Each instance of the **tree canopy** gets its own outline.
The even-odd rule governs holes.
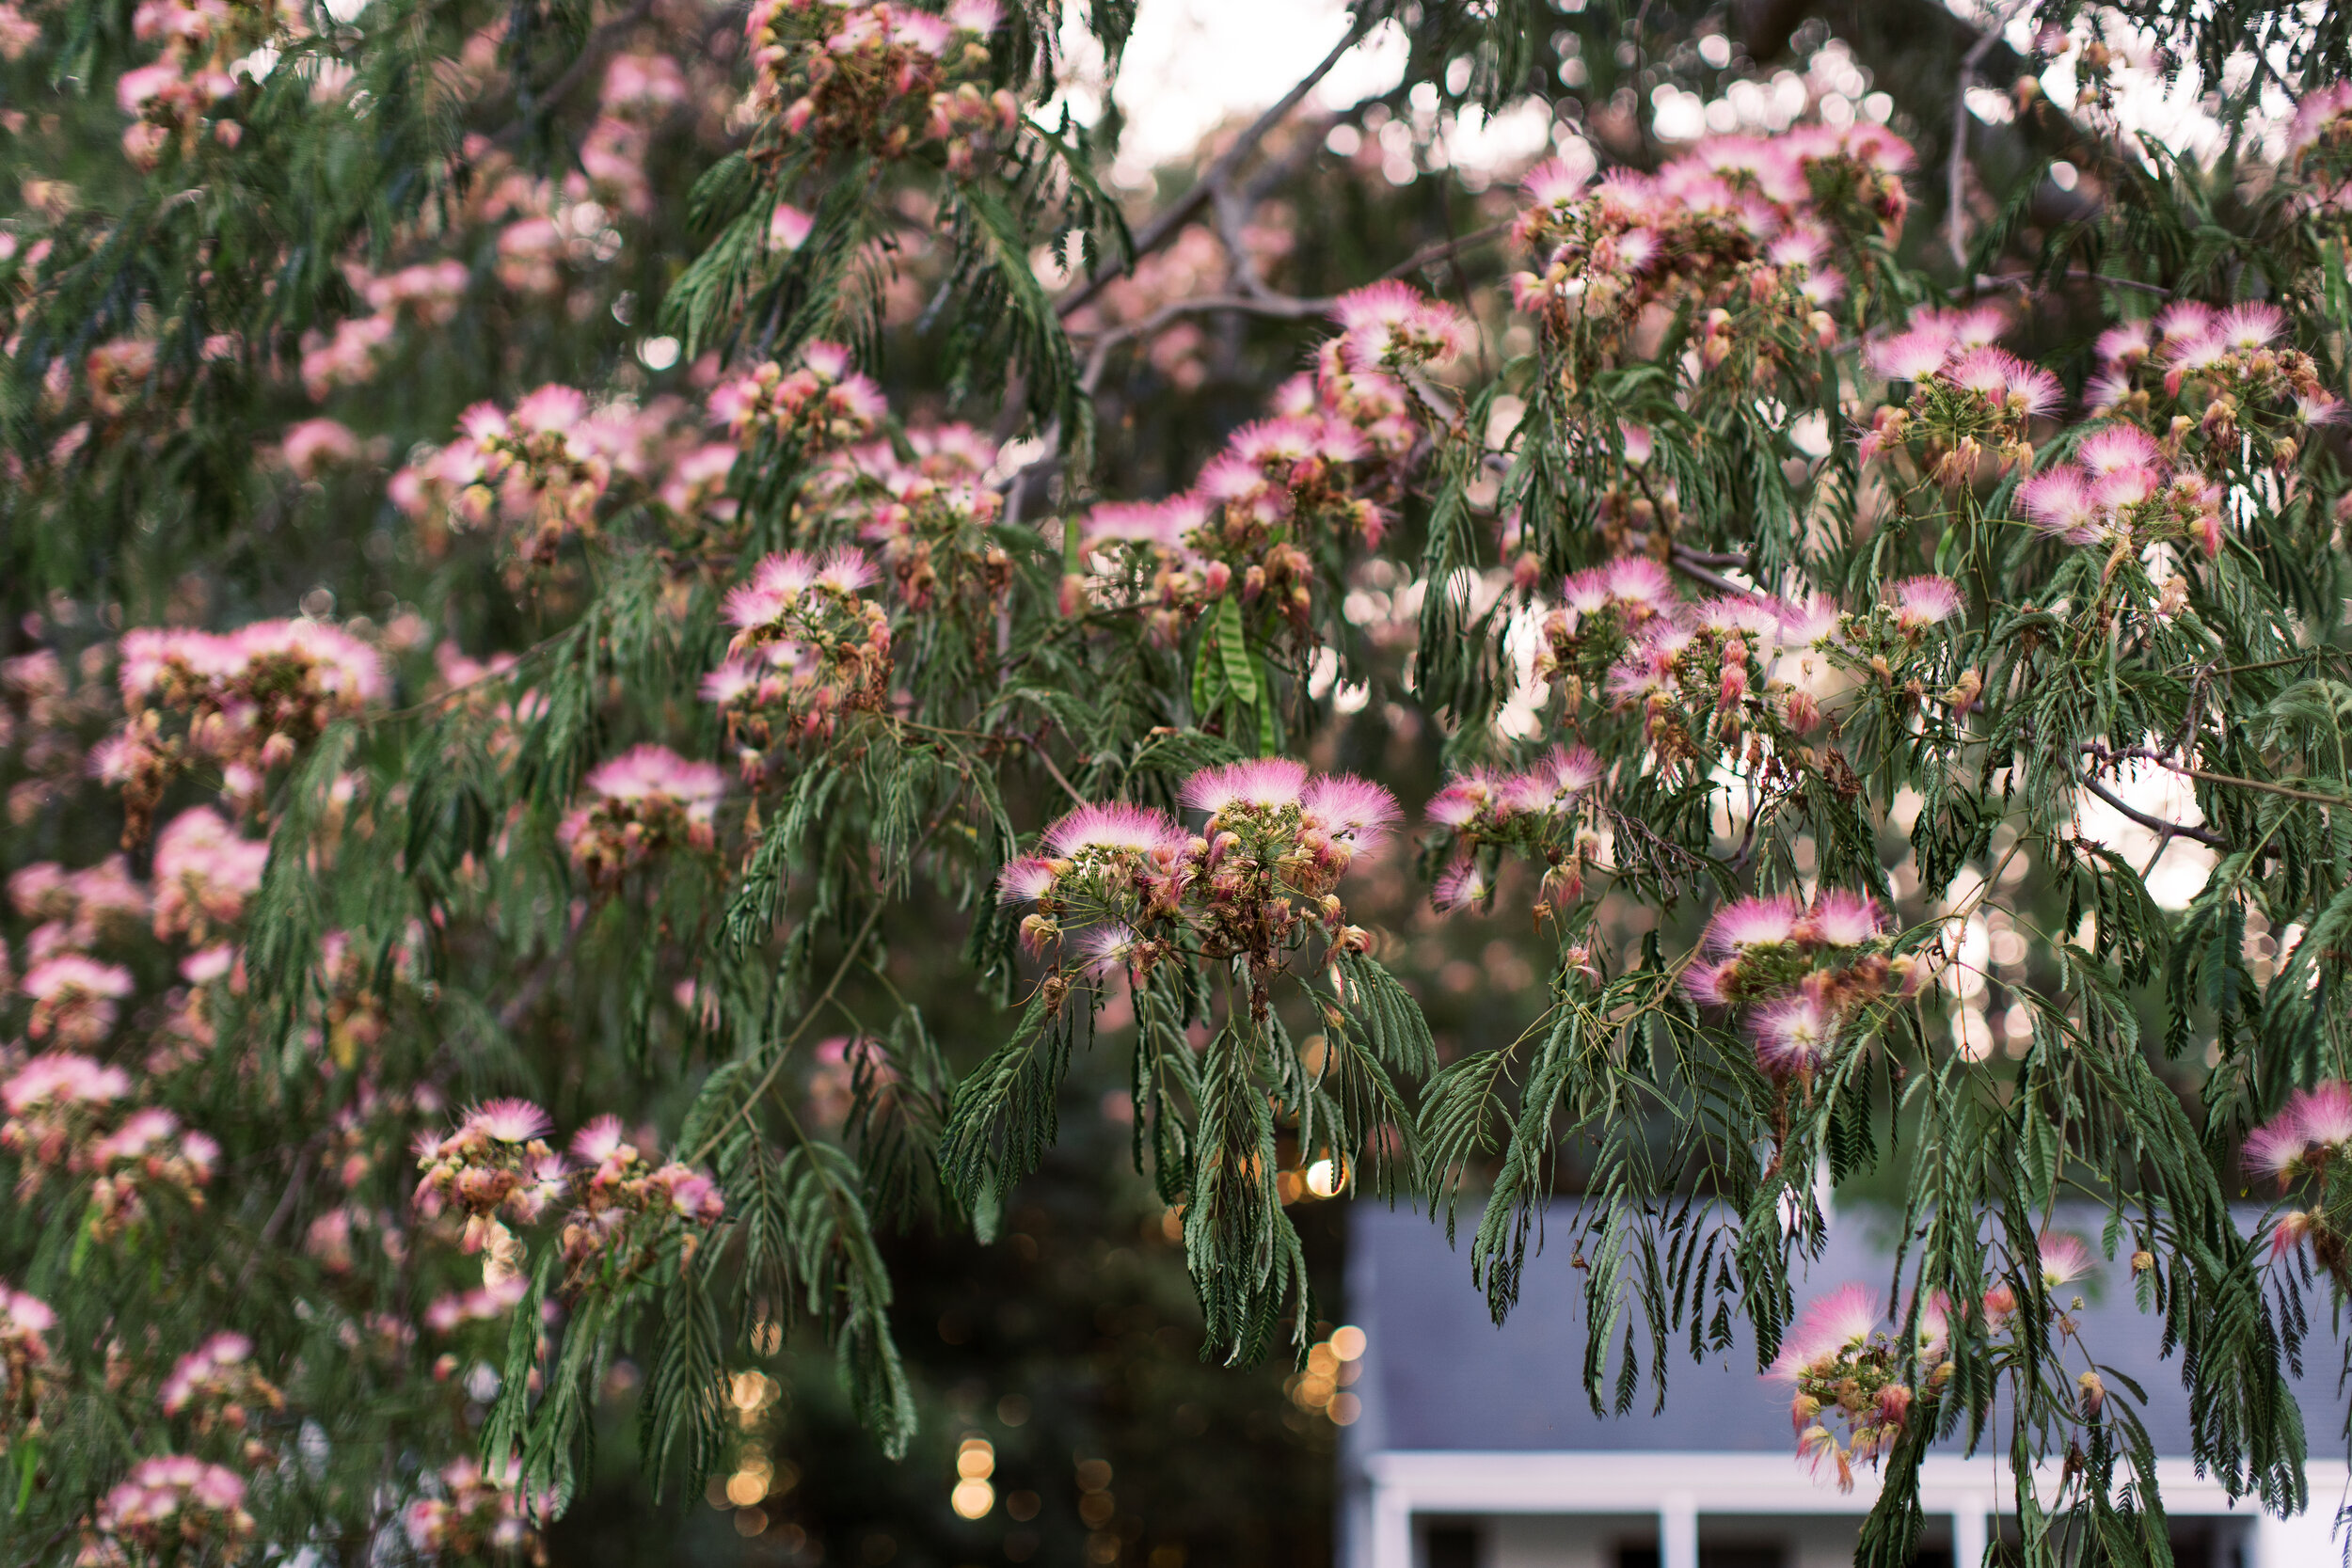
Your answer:
[[[2169,1561],[2142,1389],[2069,1316],[2083,1291],[2129,1292],[2187,1385],[2198,1462],[2267,1510],[2308,1507],[2304,1460],[2352,1430],[2288,1387],[2352,1290],[2352,660],[2344,398],[2352,305],[2352,22],[2253,7],[1364,0],[1294,92],[1140,183],[1115,178],[1132,3],[698,0],[0,0],[0,121],[20,176],[0,218],[0,577],[8,910],[1,953],[0,1533],[22,1561],[512,1560],[596,1503],[596,1443],[626,1402],[644,1475],[812,1561],[824,1542],[784,1518],[779,1402],[848,1412],[882,1454],[952,1453],[957,1517],[1034,1519],[969,1414],[929,1428],[905,1291],[994,1292],[1057,1212],[1183,1262],[1207,1382],[1284,1365],[1296,1429],[1351,1418],[1315,1215],[1337,1194],[1424,1209],[1501,1319],[1536,1245],[1575,1249],[1591,1407],[1618,1412],[1747,1341],[1793,1403],[1795,1464],[1885,1477],[1856,1560],[1908,1563],[1931,1444],[2007,1455],[2030,1561]],[[1075,1522],[921,1547],[1171,1565],[1082,1461]],[[1900,1227],[1894,1277],[1832,1291],[1806,1278],[1834,1190],[1885,1203]],[[1316,96],[1340,59],[1384,47],[1397,79],[1350,106]],[[1118,1317],[1113,1266],[1049,1288]],[[1507,168],[1463,150],[1506,125],[1537,129]],[[2061,1201],[2106,1212],[2095,1235],[2056,1228]]]

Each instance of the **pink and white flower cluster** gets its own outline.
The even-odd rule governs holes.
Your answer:
[[[283,1394],[253,1365],[251,1341],[243,1334],[223,1331],[210,1337],[195,1350],[181,1357],[158,1391],[158,1406],[167,1418],[187,1415],[199,1436],[219,1430],[241,1433],[257,1410],[283,1410]]]
[[[722,381],[710,393],[706,407],[712,421],[724,427],[737,445],[747,450],[764,436],[816,451],[832,450],[870,438],[888,408],[881,391],[867,376],[854,370],[848,348],[822,341],[803,344],[798,367],[788,372],[772,360]]]
[[[519,1484],[519,1464],[511,1464],[503,1477],[486,1472],[478,1461],[469,1456],[444,1466],[437,1478],[443,1496],[421,1498],[408,1506],[402,1518],[411,1547],[420,1553],[465,1560],[491,1552],[506,1556],[528,1554],[534,1561],[545,1560],[534,1522],[548,1509],[550,1499],[534,1497]]]
[[[231,797],[256,802],[269,770],[289,761],[336,720],[358,713],[389,695],[389,677],[378,652],[337,626],[305,618],[257,622],[227,634],[159,628],[133,629],[120,640],[119,680],[129,722],[92,752],[91,765],[102,781],[123,788],[127,843],[144,839],[163,791],[177,774],[200,759],[222,768]]]
[[[191,152],[208,125],[207,116],[238,90],[230,65],[259,46],[278,41],[288,24],[272,3],[232,6],[206,0],[141,0],[131,16],[134,36],[142,41],[162,43],[162,54],[150,64],[125,71],[117,81],[117,105],[135,121],[120,137],[125,157],[141,171],[156,168],[169,150]],[[213,136],[223,146],[234,147],[241,138],[242,125],[225,114],[209,121]]]
[[[95,1240],[108,1240],[151,1218],[153,1195],[167,1191],[191,1209],[203,1207],[203,1191],[215,1174],[220,1152],[217,1143],[206,1133],[183,1128],[173,1112],[157,1106],[135,1110],[108,1135],[89,1145],[82,1157],[83,1167],[93,1173],[88,1231]]]
[[[676,61],[664,55],[634,53],[616,55],[607,66],[597,116],[580,140],[580,167],[565,179],[566,196],[592,198],[641,219],[652,214],[653,197],[645,167],[656,126],[689,100],[689,85]]]
[[[1722,907],[1708,926],[1705,944],[1708,958],[1687,970],[1683,980],[1690,994],[1705,1005],[1746,1009],[1758,1064],[1775,1079],[1805,1085],[1836,1055],[1855,1012],[1889,994],[1911,995],[1925,979],[1925,968],[1912,956],[1889,957],[1884,918],[1869,895],[1825,888],[1807,905],[1791,894],[1744,897]]]
[[[209,1560],[233,1562],[242,1557],[255,1528],[255,1521],[244,1507],[246,1486],[243,1478],[226,1467],[187,1455],[170,1454],[142,1460],[99,1501],[92,1535],[79,1561],[106,1568],[119,1564]]]
[[[220,1154],[216,1142],[200,1132],[184,1129],[171,1111],[152,1106],[123,1111],[131,1082],[121,1069],[72,1053],[55,1052],[30,1058],[1,1087],[0,1148],[18,1158],[20,1192],[28,1193],[57,1178],[91,1178],[87,1229],[95,1240],[108,1240],[150,1216],[153,1196],[166,1191],[199,1208]]]
[[[618,1117],[608,1115],[594,1119],[575,1135],[570,1151],[580,1164],[573,1184],[578,1204],[567,1216],[561,1237],[568,1280],[577,1288],[600,1267],[625,1271],[664,1236],[677,1231],[690,1256],[701,1227],[713,1224],[724,1216],[724,1197],[709,1178],[675,1160],[658,1165],[625,1137]]]
[[[2308,1243],[2313,1258],[2344,1290],[2352,1290],[2352,1222],[2347,1222],[2347,1176],[2352,1170],[2352,1084],[2330,1079],[2291,1094],[2280,1113],[2247,1136],[2241,1151],[2241,1164],[2249,1173],[2274,1177],[2281,1194],[2305,1181],[2308,1206],[2281,1214],[2271,1233],[2274,1259]]]
[[[820,557],[800,550],[766,557],[725,599],[724,616],[737,629],[725,658],[703,682],[702,694],[724,713],[745,783],[756,784],[769,769],[771,746],[829,739],[846,717],[887,708],[893,665],[892,632],[887,611],[863,593],[877,580],[872,562],[856,548],[837,548]]]
[[[998,0],[954,0],[944,15],[896,0],[757,0],[747,20],[746,34],[756,75],[749,103],[764,117],[776,116],[786,133],[823,150],[857,150],[894,160],[930,143],[942,143],[949,171],[968,174],[993,140],[1011,135],[1020,123],[1020,105],[1009,90],[987,88],[989,55],[985,41],[1003,23]]]
[[[1923,467],[1936,484],[1954,485],[1972,482],[1989,452],[2003,470],[2031,467],[2033,421],[2056,414],[2065,403],[2064,391],[2055,375],[1994,345],[2006,326],[2006,315],[1995,306],[1955,311],[1924,311],[1915,315],[1907,331],[1870,341],[1863,351],[1866,368],[1890,384],[1909,384],[1914,389],[1905,405],[1881,405],[1860,443],[1860,460],[1867,465],[1924,440]]]
[[[1915,1336],[1907,1341],[1899,1328],[1887,1325],[1878,1291],[1851,1283],[1811,1302],[1769,1373],[1794,1386],[1790,1411],[1800,1456],[1817,1469],[1830,1464],[1841,1490],[1851,1490],[1854,1465],[1883,1457],[1916,1416],[1920,1400],[1932,1400],[1949,1380],[1953,1303],[1939,1291],[1919,1305]],[[2079,1235],[2046,1231],[2036,1236],[2031,1256],[2016,1259],[2044,1297],[2094,1273],[2098,1259]],[[2007,1277],[1982,1292],[1982,1325],[1994,1334],[2014,1330],[2020,1304]],[[2106,1393],[2095,1370],[2076,1380],[2082,1411],[2095,1417]],[[2046,1298],[2044,1332],[2074,1333],[2068,1307]]]
[[[570,1165],[544,1141],[552,1125],[539,1106],[510,1098],[478,1105],[447,1135],[423,1134],[416,1145],[422,1176],[414,1201],[428,1219],[453,1208],[469,1216],[460,1245],[469,1252],[489,1249],[484,1288],[495,1292],[517,1280],[521,1246],[502,1221],[532,1225],[556,1205],[572,1203],[562,1238],[569,1282],[576,1288],[589,1281],[598,1259],[654,1243],[672,1221],[687,1227],[690,1251],[694,1227],[713,1225],[724,1216],[723,1196],[708,1178],[675,1161],[656,1166],[623,1138],[617,1117],[602,1117],[582,1129],[572,1144],[578,1165]],[[488,1304],[499,1311],[513,1304],[500,1292]]]
[[[1769,140],[1744,136],[1711,137],[1652,174],[1618,169],[1594,182],[1590,169],[1554,161],[1531,171],[1522,187],[1530,201],[1514,224],[1514,238],[1537,262],[1511,278],[1517,309],[1541,318],[1552,341],[1582,345],[1594,369],[1622,347],[1633,325],[1652,307],[1693,309],[1700,315],[1699,354],[1706,369],[1724,365],[1745,343],[1761,363],[1788,344],[1835,342],[1836,327],[1826,309],[1844,293],[1846,278],[1831,261],[1866,258],[1860,244],[1864,232],[1898,233],[1909,201],[1901,179],[1915,156],[1907,143],[1879,126],[1808,126]]]
[[[205,944],[217,929],[232,927],[241,917],[246,900],[259,891],[269,852],[268,841],[244,838],[218,812],[199,805],[177,816],[157,835],[154,856],[154,934],[161,942],[182,937],[194,944]]]
[[[126,857],[115,853],[95,865],[70,872],[56,862],[32,862],[9,875],[9,896],[20,913],[40,923],[26,942],[27,961],[36,963],[56,952],[86,949],[133,936],[148,916],[148,893],[132,878]]]
[[[613,478],[615,449],[634,440],[631,421],[593,417],[585,394],[570,387],[550,383],[518,400],[510,412],[486,402],[468,409],[459,420],[460,439],[393,479],[392,499],[415,515],[446,514],[461,526],[480,527],[498,521],[514,531],[516,554],[528,563],[551,563],[566,540],[596,534],[599,506]]]
[[[1434,368],[1458,354],[1471,333],[1466,318],[1402,284],[1386,282],[1342,296],[1332,311],[1343,333],[1322,343],[1313,372],[1294,377],[1276,392],[1271,418],[1242,426],[1202,468],[1192,489],[1160,501],[1099,503],[1081,523],[1083,551],[1106,558],[1109,582],[1135,577],[1156,605],[1146,613],[1154,640],[1172,646],[1192,619],[1231,593],[1285,621],[1297,638],[1311,637],[1317,549],[1353,540],[1374,547],[1389,531],[1409,470],[1424,444],[1423,406],[1399,375]],[[1064,585],[1065,610],[1074,610],[1089,586],[1075,578]]]
[[[418,1166],[423,1172],[412,1198],[417,1210],[430,1219],[453,1209],[467,1215],[461,1245],[469,1254],[508,1240],[501,1217],[524,1225],[536,1221],[549,1205],[564,1196],[567,1174],[563,1160],[544,1140],[553,1125],[540,1107],[516,1098],[485,1101],[467,1113],[456,1129],[444,1134],[421,1133],[414,1144]]]
[[[570,811],[557,832],[572,861],[595,884],[609,884],[664,851],[679,846],[707,851],[715,843],[714,814],[726,786],[723,772],[711,764],[690,761],[660,744],[642,744],[597,766],[584,781],[595,799]]]
[[[2076,445],[2072,460],[2042,470],[2020,486],[2019,501],[2036,530],[2074,546],[2105,545],[2119,553],[2134,553],[2158,540],[2193,540],[2209,559],[2218,554],[2222,534],[2222,489],[2196,471],[2174,471],[2156,441],[2134,425],[2111,423],[2098,426]]]
[[[1451,304],[1427,297],[1403,280],[1390,279],[1367,285],[1342,295],[1334,302],[1333,318],[1341,326],[1340,351],[1347,369],[1359,372],[1389,372],[1440,370],[1475,347],[1476,329],[1470,318]]]
[[[2158,394],[2180,408],[2165,436],[2166,456],[2180,463],[2185,435],[2194,428],[2227,457],[2244,428],[2267,438],[2261,454],[2284,467],[2294,459],[2296,436],[2344,419],[2344,404],[2328,389],[2312,357],[2280,341],[2288,327],[2285,313],[2272,303],[2247,303],[2217,309],[2200,301],[2175,301],[2151,320],[2122,323],[2103,333],[2096,345],[2102,372],[2086,388],[2086,402],[2097,411],[2150,420]]]
[[[1315,775],[1295,759],[1268,758],[1201,769],[1182,789],[1183,804],[1208,814],[1200,832],[1190,832],[1158,810],[1120,803],[1081,806],[1047,828],[1035,853],[1009,863],[998,878],[1004,902],[1036,906],[1022,927],[1025,944],[1057,959],[1052,985],[1067,990],[1063,970],[1073,947],[1080,969],[1098,977],[1126,966],[1142,974],[1162,959],[1247,960],[1259,983],[1320,929],[1329,957],[1367,950],[1369,934],[1346,924],[1344,908],[1333,890],[1359,853],[1378,846],[1399,818],[1397,804],[1385,788],[1348,775]]]
[[[51,1040],[63,1047],[88,1047],[104,1039],[114,1029],[119,1002],[134,990],[133,975],[120,965],[103,962],[76,951],[60,951],[33,962],[19,986],[32,1003],[25,1034],[36,1042]]]
[[[2295,1090],[2280,1113],[2246,1138],[2241,1160],[2248,1171],[2275,1177],[2282,1193],[2296,1179],[2322,1177],[2338,1164],[2348,1147],[2352,1148],[2352,1084],[2331,1079],[2307,1090]]]
[[[56,1313],[44,1301],[0,1283],[0,1438],[39,1428],[41,1402],[47,1390],[52,1356],[45,1337],[56,1324]]]
[[[915,459],[903,464],[886,440],[848,449],[826,461],[812,478],[812,490],[826,513],[873,546],[882,568],[910,610],[924,610],[938,601],[972,601],[977,608],[997,605],[1011,584],[1012,561],[994,532],[1003,511],[1002,494],[987,481],[999,454],[994,444],[966,424],[914,430],[907,435]]]
[[[1800,1455],[1818,1468],[1829,1463],[1841,1490],[1852,1489],[1854,1464],[1874,1461],[1893,1447],[1913,1417],[1921,1381],[1931,1393],[1949,1378],[1947,1312],[1940,1297],[1922,1306],[1915,1340],[1905,1346],[1899,1330],[1886,1328],[1878,1294],[1867,1287],[1854,1283],[1814,1301],[1783,1347],[1771,1374],[1795,1386],[1790,1411]],[[1843,1437],[1830,1425],[1835,1420],[1845,1428]]]
[[[2352,150],[2352,83],[2340,82],[2310,91],[2299,100],[2289,130],[2286,151],[2289,162],[2306,166],[2342,157]]]
[[[416,262],[378,275],[354,264],[345,268],[355,290],[371,309],[371,314],[343,319],[328,330],[312,329],[302,340],[298,372],[304,389],[313,402],[324,402],[337,388],[364,385],[375,377],[379,362],[391,344],[404,317],[421,327],[441,327],[453,319],[469,285],[470,274],[463,261],[447,259]]]
[[[1716,747],[1731,748],[1758,726],[1791,736],[1806,736],[1821,721],[1810,677],[1816,654],[1842,643],[1853,627],[1833,601],[1819,595],[1790,601],[1761,594],[1727,594],[1698,601],[1680,596],[1666,568],[1646,556],[1629,556],[1575,574],[1563,584],[1561,604],[1543,621],[1534,671],[1558,683],[1572,711],[1596,689],[1611,708],[1643,714],[1647,743],[1662,760],[1690,762],[1707,754],[1708,735]],[[1898,585],[1899,613],[1913,613],[1908,585]]]
[[[1453,834],[1456,853],[1433,891],[1434,907],[1444,912],[1483,903],[1492,893],[1490,872],[1479,862],[1482,849],[1510,847],[1543,861],[1545,868],[1536,899],[1538,913],[1548,916],[1570,907],[1582,893],[1584,873],[1598,854],[1599,836],[1584,823],[1583,802],[1603,778],[1604,767],[1589,747],[1554,747],[1531,765],[1515,772],[1478,767],[1454,775],[1424,809],[1429,821]]]
[[[566,541],[600,539],[602,515],[612,505],[656,498],[679,519],[733,518],[735,505],[723,495],[736,449],[708,441],[691,403],[667,393],[640,403],[616,397],[594,404],[577,388],[550,383],[519,399],[509,411],[488,403],[473,405],[460,419],[458,438],[442,447],[421,446],[389,482],[389,499],[419,526],[427,549],[437,552],[446,546],[447,531],[498,530],[514,552],[510,580],[555,566]]]

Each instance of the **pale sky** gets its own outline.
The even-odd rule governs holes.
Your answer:
[[[1349,8],[1340,0],[1142,0],[1117,93],[1129,121],[1113,178],[1124,183],[1140,184],[1152,167],[1183,158],[1220,121],[1255,113],[1279,97],[1344,34]],[[2176,149],[2201,153],[2218,145],[2221,131],[2201,103],[2206,88],[2191,75],[2168,91],[2153,71],[2135,62],[2118,79],[2118,118],[2128,131],[2148,130]],[[1532,105],[1506,124],[1445,127],[1444,140],[1453,164],[1508,174],[1539,155],[1550,130],[1544,111]],[[1328,111],[1395,86],[1406,53],[1401,30],[1391,22],[1350,53],[1318,88],[1314,103]],[[1709,129],[1774,129],[1788,119],[1748,85],[1710,116],[1692,94],[1655,104],[1661,135],[1679,140]],[[1072,6],[1064,35],[1064,95],[1078,119],[1091,123],[1102,101],[1101,55],[1080,20],[1083,0]],[[2014,1],[1945,0],[1953,10],[1980,24],[2001,24],[2023,8]],[[2042,85],[2061,108],[2075,103],[2074,68],[2071,55],[2044,71]],[[2001,83],[1971,96],[1981,119],[2006,119],[2010,109]],[[2274,89],[2263,105],[2264,129],[2276,135],[2292,108]],[[2140,40],[2113,27],[2106,38],[2137,63],[2151,53]],[[2005,34],[2020,50],[2032,47],[2031,29],[2010,20]],[[1786,91],[1797,78],[1785,71],[1773,83]],[[1866,96],[1857,81],[1851,96],[1859,110]],[[1853,69],[1838,59],[1828,63],[1833,72]],[[1866,105],[1875,119],[1886,113],[1874,103]],[[2076,23],[2077,37],[2088,37],[2089,24]]]

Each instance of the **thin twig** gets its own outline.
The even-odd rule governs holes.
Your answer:
[[[1017,733],[998,733],[950,728],[921,723],[911,720],[900,720],[904,727],[930,734],[973,739],[988,744],[1008,744],[1024,746],[1034,753],[1053,778],[1078,806],[1088,805],[1087,800],[1063,774],[1052,759],[1040,739]]]
[[[1076,805],[1088,805],[1086,799],[1063,774],[1041,741],[1021,737],[1057,783],[1063,788]]]
[[[754,1089],[688,1159],[686,1164],[698,1164],[707,1160],[734,1124],[748,1114],[771,1086],[788,1058],[789,1051],[833,999],[874,927],[888,898],[886,890],[879,894],[863,925],[850,941],[843,958],[818,996],[809,1005],[794,1030],[777,1046],[775,1058]]]
[[[2175,291],[2162,285],[2079,269],[2073,269],[2063,273],[2041,277],[2031,273],[2006,274],[1997,276],[1979,276],[1974,286],[1979,291],[1994,288],[2042,289],[2054,280],[2094,282],[2146,293],[2162,298],[2170,298]]]
[[[354,716],[350,722],[363,727],[418,717],[453,701],[489,687],[512,681],[526,664],[573,637],[578,627],[567,627],[538,641],[516,656],[511,663],[404,707]]]
[[[1253,122],[1185,194],[1151,219],[1135,236],[1127,258],[1094,275],[1057,304],[1057,313],[1065,319],[1096,298],[1110,283],[1130,272],[1136,261],[1160,247],[1190,222],[1224,183],[1369,30],[1374,7],[1360,7],[1345,34],[1321,62]]]
[[[1235,292],[1251,298],[1265,298],[1273,293],[1261,276],[1248,245],[1246,232],[1247,214],[1242,197],[1221,182],[1212,193],[1211,213],[1216,231],[1227,256],[1229,281]]]
[[[2147,760],[2177,774],[2201,782],[2231,787],[2240,787],[2316,804],[2340,807],[2352,803],[2352,796],[2313,792],[2273,782],[2212,772],[2171,760],[2149,747],[2110,749],[2096,741],[2084,743],[2083,751],[2106,762],[2122,759]]]
[[[1382,280],[1402,277],[1433,262],[1449,259],[1505,234],[1512,228],[1508,221],[1490,225],[1464,235],[1430,245],[1401,261],[1380,275]]]

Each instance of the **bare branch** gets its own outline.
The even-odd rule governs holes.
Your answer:
[[[1240,166],[1370,29],[1371,8],[1360,7],[1347,31],[1324,59],[1252,123],[1184,195],[1156,214],[1136,232],[1128,258],[1094,275],[1057,304],[1057,314],[1066,319],[1099,295],[1108,285],[1130,271],[1135,262],[1163,245],[1194,218]]]
[[[1268,293],[1261,294],[1218,294],[1176,301],[1163,306],[1141,321],[1107,330],[1094,341],[1078,388],[1088,397],[1096,394],[1110,354],[1124,343],[1151,338],[1184,316],[1230,311],[1285,319],[1302,319],[1324,315],[1333,307],[1331,299],[1295,297]]]
[[[1967,263],[1964,237],[1963,188],[1968,142],[1968,120],[1967,93],[1976,81],[1976,72],[1987,54],[2000,39],[2003,26],[2015,5],[2013,0],[1962,57],[1955,85],[1951,145],[1947,164],[1947,242],[1954,264],[1964,267]]]
[[[1691,578],[1722,593],[1746,597],[1756,596],[1760,592],[1756,587],[1740,583],[1716,572],[1704,563],[1711,558],[1675,545],[1670,550],[1668,564]]]
[[[2169,299],[2175,291],[2159,284],[2076,269],[2044,277],[2026,273],[1978,277],[1973,287],[1979,291],[1993,289],[2016,289],[2038,293],[2058,281],[2089,281]]]
[[[2352,796],[2315,792],[2275,782],[2213,772],[2172,760],[2153,748],[2144,746],[2111,749],[2099,741],[2084,742],[2082,752],[2098,758],[2104,767],[2119,760],[2134,759],[2149,761],[2176,774],[2201,782],[2231,787],[2244,788],[2315,804],[2341,807],[2352,804]]]
[[[1467,234],[1428,246],[1391,267],[1381,275],[1382,279],[1403,277],[1429,264],[1474,248],[1507,232],[1512,225],[1504,222],[1490,225]]]
[[[2232,846],[2226,837],[2207,828],[2172,822],[2133,807],[2093,777],[2085,777],[2084,786],[2098,799],[2133,822],[2164,834],[2186,838],[2224,852],[2230,851]]]

